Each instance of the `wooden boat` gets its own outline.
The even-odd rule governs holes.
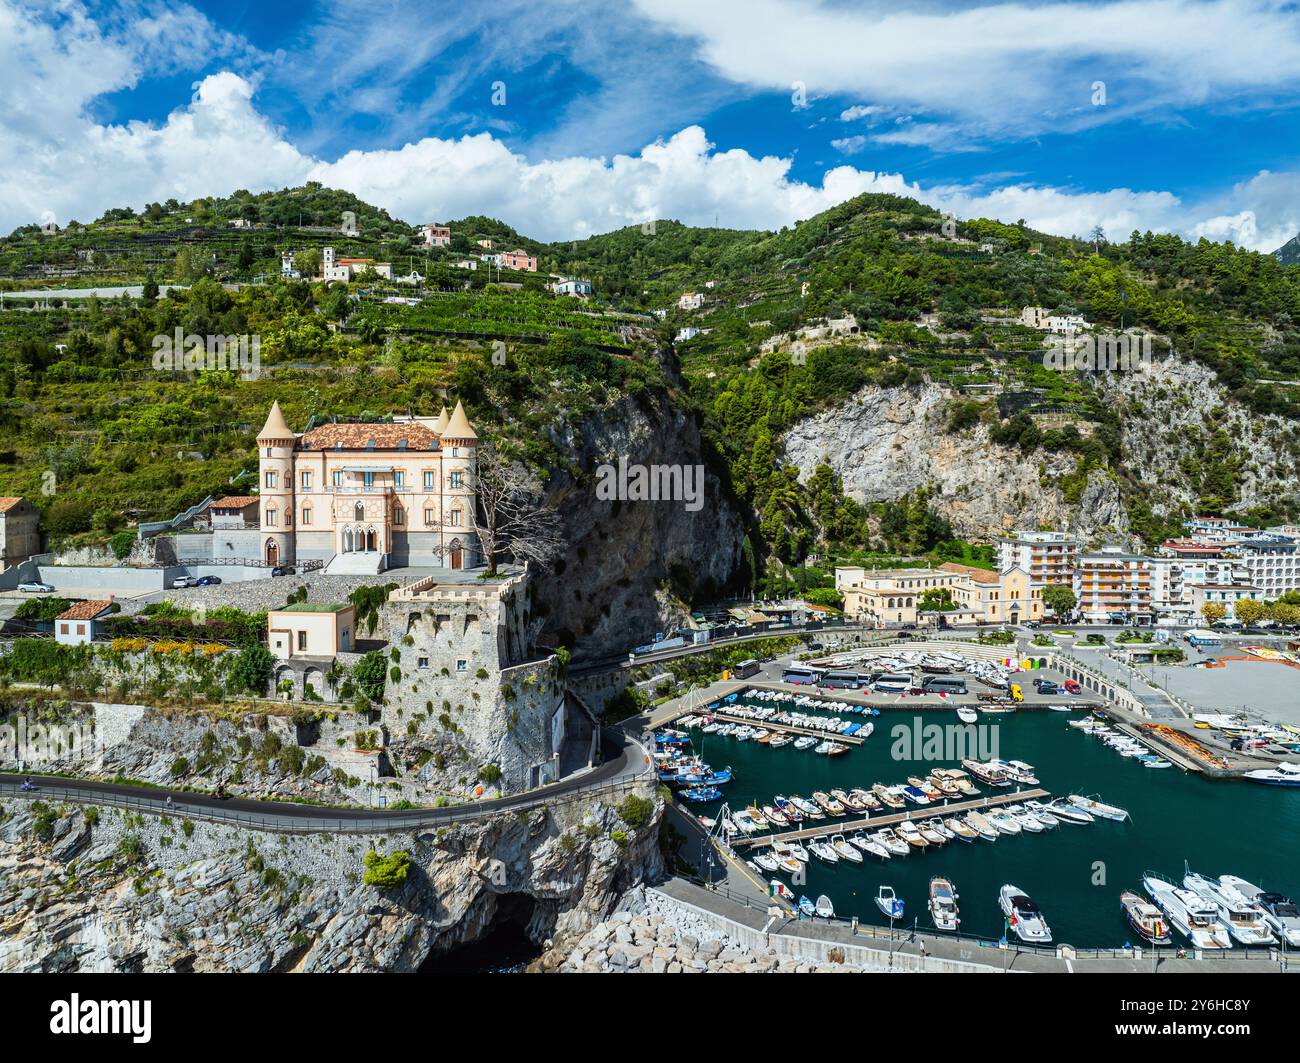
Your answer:
[[[921,849],[928,848],[931,843],[924,837],[916,825],[910,821],[903,821],[896,825],[895,830],[899,837],[915,848]]]
[[[823,809],[829,815],[838,817],[845,815],[845,809],[843,805],[825,792],[821,791],[817,791],[812,794],[813,799],[819,807]]]
[[[942,790],[934,785],[930,780],[914,776],[907,779],[908,784],[914,788],[921,791],[924,795],[932,800],[936,800],[944,796]]]
[[[854,863],[861,863],[863,858],[861,852],[849,843],[842,834],[836,834],[830,840],[830,845],[842,859]]]
[[[948,818],[945,822],[945,826],[958,838],[964,841],[972,842],[978,839],[979,835],[970,825],[960,818],[955,816]]]
[[[876,811],[882,808],[882,804],[879,798],[875,794],[868,790],[860,788],[856,788],[850,792],[852,797],[860,803],[869,811]]]
[[[986,840],[995,840],[1000,832],[983,814],[973,811],[966,814],[964,818],[966,823],[982,838]]]
[[[926,821],[925,826],[939,835],[943,842],[946,842],[953,839],[955,835],[944,823],[940,817],[936,816]]]
[[[1147,942],[1157,945],[1172,944],[1172,938],[1169,932],[1169,922],[1157,906],[1142,897],[1134,891],[1127,890],[1122,892],[1120,900],[1122,911],[1134,931]]]
[[[896,794],[883,784],[878,783],[873,785],[872,791],[879,800],[887,807],[893,809],[900,809],[906,807],[906,802],[900,795]]]
[[[778,826],[784,827],[789,825],[789,820],[787,816],[771,805],[764,805],[762,808],[762,813],[765,819],[771,824]]]
[[[829,791],[830,796],[850,811],[860,813],[866,810],[865,804],[860,801],[850,793],[840,788],[836,788]]]

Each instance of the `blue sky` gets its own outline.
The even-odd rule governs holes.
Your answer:
[[[1268,0],[1112,0],[1090,3],[844,3],[826,0],[637,0],[613,6],[562,0],[462,4],[373,0],[336,2],[53,3],[0,0],[0,53],[15,98],[0,116],[0,175],[19,193],[0,205],[0,229],[46,216],[91,218],[108,206],[321,180],[347,187],[414,222],[488,212],[544,239],[580,236],[659,215],[702,224],[779,227],[867,189],[908,193],[961,216],[995,216],[1070,235],[1099,224],[1118,237],[1135,227],[1225,238],[1268,251],[1300,229],[1300,8]]]

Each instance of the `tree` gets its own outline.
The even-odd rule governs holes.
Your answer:
[[[495,575],[498,557],[507,553],[517,562],[529,561],[546,568],[561,552],[565,544],[558,514],[550,507],[541,502],[541,485],[537,478],[522,462],[506,458],[495,443],[482,442],[477,449],[477,493],[482,513],[477,529],[490,574]]]
[[[294,268],[298,271],[301,277],[306,278],[315,277],[321,272],[322,264],[322,255],[319,249],[312,248],[300,252],[294,256],[293,261]]]
[[[1043,588],[1042,596],[1044,604],[1059,619],[1073,612],[1077,605],[1077,599],[1072,589],[1064,584],[1049,584]]]
[[[261,645],[248,645],[241,650],[231,669],[231,680],[238,688],[255,695],[264,695],[274,667],[274,660],[267,648]]]
[[[1247,626],[1256,625],[1268,612],[1268,607],[1261,601],[1251,598],[1246,598],[1235,603],[1234,612],[1237,619]]]
[[[1269,608],[1269,614],[1272,620],[1285,627],[1291,627],[1300,622],[1300,606],[1284,600],[1272,602]]]
[[[1223,604],[1215,602],[1205,602],[1200,611],[1203,618],[1207,624],[1212,624],[1223,619],[1226,615],[1227,610]]]
[[[354,667],[352,675],[360,692],[372,703],[376,704],[382,701],[387,675],[387,671],[383,653],[377,650],[372,650],[363,655]]]

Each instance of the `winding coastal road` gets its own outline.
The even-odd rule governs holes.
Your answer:
[[[427,808],[396,810],[338,807],[232,797],[223,800],[212,795],[164,788],[29,774],[0,773],[0,796],[72,801],[77,803],[126,808],[161,815],[173,815],[229,823],[279,833],[363,833],[416,830],[476,820],[505,812],[525,810],[573,796],[593,796],[625,789],[643,777],[653,779],[654,767],[647,751],[639,742],[619,730],[605,729],[602,733],[603,762],[589,770],[521,794],[438,809]],[[24,779],[31,779],[38,789],[33,792],[19,789]]]

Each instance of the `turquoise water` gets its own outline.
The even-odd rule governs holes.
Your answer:
[[[793,890],[812,898],[824,892],[834,903],[837,916],[888,926],[873,901],[880,884],[891,884],[906,904],[906,924],[933,931],[926,908],[929,878],[940,874],[951,879],[958,893],[962,933],[989,938],[1001,937],[1004,922],[996,899],[1003,883],[1014,883],[1037,901],[1053,931],[1054,941],[1086,948],[1138,943],[1120,909],[1120,893],[1129,888],[1143,895],[1140,876],[1149,869],[1179,881],[1187,860],[1192,870],[1211,876],[1229,873],[1295,897],[1300,893],[1300,791],[1232,781],[1210,781],[1176,768],[1147,769],[1066,724],[1081,713],[1023,711],[981,719],[981,726],[997,726],[998,756],[1033,763],[1041,787],[1057,797],[1079,792],[1128,809],[1131,822],[1098,821],[968,843],[959,840],[885,861],[867,854],[862,864],[809,862],[806,884]],[[905,783],[908,775],[922,776],[935,767],[961,767],[957,760],[893,760],[893,728],[899,725],[958,724],[953,711],[916,712],[891,710],[874,717],[875,731],[864,743],[837,758],[692,731],[694,749],[716,768],[731,764],[737,780],[723,788],[732,809],[771,802],[774,794],[810,796],[814,790]],[[721,804],[689,805],[696,814],[714,815]],[[928,819],[939,803],[912,810]],[[973,780],[983,794],[1010,792],[986,787]]]

